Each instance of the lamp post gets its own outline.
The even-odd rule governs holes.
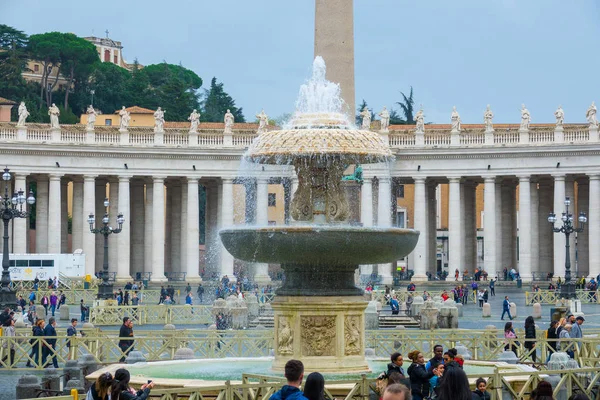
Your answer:
[[[102,276],[102,282],[99,286],[97,298],[106,300],[113,298],[113,286],[108,279],[108,237],[112,234],[117,234],[121,232],[124,221],[124,217],[122,213],[118,213],[117,220],[118,228],[114,229],[109,226],[109,217],[108,210],[110,202],[106,197],[104,201],[105,213],[102,219],[102,225],[98,228],[95,227],[95,218],[93,213],[89,214],[88,221],[91,233],[96,234],[100,234],[104,236],[104,254]]]
[[[30,214],[23,210],[23,205],[26,202],[32,206],[35,202],[35,198],[31,189],[27,198],[22,189],[10,196],[9,191],[10,181],[12,178],[9,169],[5,168],[1,178],[5,183],[4,197],[0,197],[0,215],[4,224],[3,247],[2,268],[2,272],[0,294],[0,304],[2,308],[8,307],[12,308],[16,306],[16,292],[11,289],[10,284],[11,282],[9,269],[10,265],[9,252],[9,222],[15,218],[26,218]]]
[[[563,233],[565,236],[565,281],[561,288],[561,298],[568,299],[576,298],[575,287],[571,279],[570,245],[569,238],[572,233],[578,232],[583,232],[585,224],[587,220],[586,214],[582,211],[579,215],[578,219],[580,227],[575,228],[573,224],[574,219],[572,214],[568,212],[571,202],[568,196],[564,202],[566,210],[562,214],[561,218],[563,225],[559,227],[555,227],[554,225],[557,220],[556,214],[551,211],[548,217],[548,222],[551,224],[553,233]]]

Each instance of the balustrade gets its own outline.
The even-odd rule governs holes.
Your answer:
[[[526,305],[533,305],[534,303],[547,304],[556,304],[561,297],[561,293],[560,288],[556,290],[542,290],[531,292],[525,292]],[[588,290],[576,290],[576,299],[581,301],[581,303],[598,303],[599,290],[592,291]]]

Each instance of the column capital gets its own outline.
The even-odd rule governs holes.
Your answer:
[[[367,184],[372,185],[373,178],[369,177],[365,177],[363,176],[362,182],[363,184]]]
[[[383,177],[378,177],[378,180],[381,182],[387,182],[387,183],[391,182],[391,177],[387,176],[381,176]]]
[[[187,181],[188,185],[190,183],[197,183],[195,184],[199,183],[200,177],[187,177]]]
[[[86,174],[84,175],[83,176],[83,180],[86,181],[95,181],[95,180],[97,177],[97,175],[94,175]]]
[[[496,181],[496,176],[485,176],[484,178],[484,182],[487,183],[495,183]]]
[[[59,180],[65,175],[61,173],[52,173],[50,174],[49,175],[49,179],[54,181]]]
[[[414,183],[417,184],[425,184],[426,180],[426,178],[424,177],[415,177],[414,179]]]
[[[448,177],[449,182],[452,183],[460,183],[461,179],[460,175],[459,177],[454,176],[452,177]]]
[[[119,182],[129,182],[130,180],[133,176],[131,175],[119,175],[118,178]]]
[[[27,178],[30,174],[29,172],[16,172],[12,174],[15,178],[16,179],[23,179]]]
[[[225,184],[233,184],[233,180],[235,179],[232,178],[222,178],[222,183]]]
[[[566,179],[566,175],[564,174],[552,174],[552,178],[553,177],[555,181],[564,181]]]
[[[589,180],[600,180],[600,173],[588,173],[587,175],[589,178]]]
[[[156,183],[160,182],[164,182],[167,177],[165,176],[152,176],[152,181]]]
[[[261,184],[268,184],[269,180],[269,178],[268,178],[258,177],[260,178],[256,178],[256,182]]]
[[[520,182],[529,182],[531,180],[531,176],[529,175],[517,175],[518,178]]]

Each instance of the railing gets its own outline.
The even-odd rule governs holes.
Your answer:
[[[119,144],[120,142],[119,133],[117,132],[97,132],[95,135],[95,142],[101,144]]]
[[[62,288],[58,290],[52,289],[40,289],[34,293],[36,293],[36,308],[41,307],[40,300],[45,295],[49,297],[53,293],[58,294],[61,289],[66,298],[66,304],[79,304],[81,299],[84,299],[84,304],[89,305],[93,303],[97,298],[98,289],[72,289]],[[145,290],[138,291],[138,296],[143,304],[157,304],[160,297],[160,290],[143,289]],[[31,289],[26,290],[18,290],[16,295],[28,299]],[[131,296],[132,294],[137,291],[129,290]],[[115,287],[115,291],[120,288]]]
[[[201,133],[198,137],[198,145],[204,147],[204,146],[208,147],[212,147],[223,146],[223,135],[217,134],[209,134]]]
[[[396,295],[399,302],[406,302],[408,295],[410,294],[414,297],[420,297],[424,296],[422,292],[409,292],[405,290],[401,291],[397,290],[395,291],[391,291],[389,295]],[[385,291],[381,290],[373,290],[372,293],[372,299],[386,305]],[[476,297],[474,291],[469,287],[467,288],[468,296],[468,301],[474,303],[476,302]],[[444,292],[444,290],[439,290],[435,291],[427,291],[428,295],[432,298],[436,297],[440,297]],[[445,290],[448,295],[450,299],[454,299],[453,294],[450,290]]]
[[[129,140],[130,144],[135,145],[153,145],[154,143],[154,133],[131,132],[129,138]]]
[[[448,131],[427,131],[424,135],[424,144],[427,146],[449,146],[451,143],[451,137]]]
[[[8,126],[1,126],[0,129],[0,140],[11,141],[16,139],[17,135],[17,131],[16,127]]]
[[[567,142],[585,142],[589,141],[589,131],[586,129],[577,129],[569,130],[571,129],[564,131],[564,141]]]
[[[541,290],[532,292],[526,291],[525,294],[525,299],[526,305],[533,305],[534,303],[547,304],[556,304],[560,297],[561,293],[560,288],[556,290]],[[576,299],[581,301],[581,303],[598,303],[599,290],[594,291],[586,290],[576,290]]]
[[[529,141],[532,143],[553,143],[554,141],[555,136],[554,131],[550,130],[539,130],[535,131],[531,131],[529,135]]]
[[[460,137],[460,144],[463,145],[481,145],[485,144],[485,136],[483,133],[479,134],[475,133],[465,133],[467,134],[462,134]]]
[[[233,144],[234,146],[239,147],[249,147],[254,139],[258,136],[257,135],[239,134],[232,136]]]
[[[214,318],[212,315],[212,306],[200,305],[161,305],[115,306],[98,306],[90,308],[90,314],[89,321],[97,326],[118,325],[121,323],[124,316],[130,317],[137,325],[160,324],[210,324],[214,322]],[[145,301],[148,302],[147,298],[144,296]]]
[[[187,147],[189,142],[189,135],[180,133],[173,133],[169,134],[165,134],[164,137],[164,144],[167,145],[178,146]]]
[[[416,140],[414,134],[390,134],[389,137],[389,143],[390,147],[411,147],[415,146],[415,142]]]
[[[510,132],[505,132],[495,133],[494,136],[494,144],[509,144],[513,145],[519,143],[519,132],[512,131]]]

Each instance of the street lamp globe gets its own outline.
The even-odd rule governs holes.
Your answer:
[[[106,197],[103,204],[105,208],[108,208],[110,204],[108,197],[107,199]]]
[[[29,196],[27,198],[27,202],[30,206],[31,205],[35,204],[35,198],[32,190],[29,191]]]
[[[552,212],[550,212],[548,216],[548,222],[552,224],[554,224],[556,222],[557,218],[556,219],[556,214]]]
[[[102,219],[103,224],[108,224],[109,222],[109,218],[108,214],[104,214],[103,218]]]
[[[5,168],[2,177],[4,181],[10,181],[11,179],[11,175],[8,168]]]

